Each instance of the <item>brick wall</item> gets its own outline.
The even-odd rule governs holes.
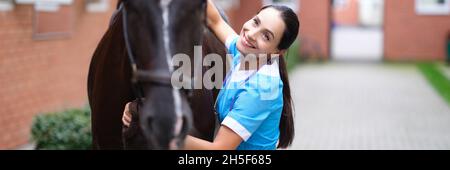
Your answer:
[[[85,11],[84,1],[74,1],[74,26],[71,36],[67,38],[44,40],[34,40],[32,27],[33,9],[32,5],[17,5],[13,11],[5,12],[0,12],[0,149],[14,148],[28,142],[30,137],[30,128],[32,119],[35,115],[43,112],[56,111],[67,108],[84,106],[87,102],[87,75],[90,59],[101,37],[107,28],[110,16],[115,6],[116,1],[111,1],[110,11],[101,13],[90,13]]]
[[[450,15],[440,16],[431,16],[417,15],[415,12],[415,0],[385,0],[385,26],[384,30],[385,40],[384,44],[385,48],[385,58],[388,60],[444,60],[446,55],[446,42],[447,36],[450,32]]]
[[[329,55],[329,48],[330,41],[329,37],[330,35],[331,13],[331,1],[327,0],[301,0],[300,3],[299,15],[300,21],[300,33],[301,51],[304,55],[309,56],[314,58],[321,57],[327,58]]]
[[[356,0],[348,0],[347,4],[344,7],[336,8],[333,9],[333,22],[338,25],[342,25],[357,26],[359,22],[358,9],[358,1]]]
[[[240,0],[239,5],[237,8],[233,8],[227,11],[227,14],[229,18],[230,22],[230,23],[234,30],[239,34],[241,30],[244,23],[251,19],[260,10],[262,6],[262,0]]]

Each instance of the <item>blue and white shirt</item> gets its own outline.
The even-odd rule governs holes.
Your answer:
[[[279,137],[279,127],[280,119],[283,107],[283,96],[282,92],[283,84],[279,74],[279,69],[278,62],[273,62],[262,66],[255,74],[255,70],[239,70],[241,54],[238,50],[236,44],[239,37],[236,34],[227,38],[226,45],[229,54],[233,55],[232,62],[232,68],[227,77],[217,99],[216,109],[221,124],[226,126],[239,135],[244,141],[238,146],[237,150],[272,150],[276,149],[277,144]]]

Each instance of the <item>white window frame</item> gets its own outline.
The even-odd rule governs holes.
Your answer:
[[[284,0],[286,1],[290,1],[288,2],[275,2],[278,0],[263,0],[263,4],[264,6],[267,5],[273,4],[278,5],[282,5],[286,6],[290,8],[295,12],[297,13],[300,8],[300,3],[299,1],[301,0]]]
[[[86,11],[89,12],[93,13],[102,12],[107,12],[109,10],[110,6],[110,0],[86,0]]]
[[[40,13],[50,13],[55,12],[54,16],[58,14],[57,13],[60,9],[61,4],[62,5],[68,5],[68,6],[72,5],[74,1],[72,0],[21,0],[25,3],[34,4],[35,13],[33,16],[33,39],[36,40],[47,40],[65,38],[70,37],[72,34],[73,29],[74,25],[74,21],[73,17],[74,17],[73,11],[69,14],[69,18],[67,18],[70,29],[66,31],[62,31],[58,32],[59,31],[49,32],[37,32],[37,28],[40,22],[40,21],[37,14]]]
[[[0,0],[0,12],[5,11],[12,11],[14,8],[13,0]]]
[[[348,1],[350,0],[333,0],[332,3],[334,4],[332,4],[334,8],[339,9],[343,9],[347,8],[350,2]]]
[[[19,4],[30,5],[28,4],[34,5],[34,9],[37,11],[50,12],[54,12],[59,10],[59,6],[62,5],[71,5],[73,2],[73,0],[15,0],[17,4]]]
[[[53,2],[58,3],[62,5],[69,5],[73,3],[73,0],[15,0],[17,4],[35,4],[37,2]]]
[[[17,4],[22,4],[26,5],[27,4],[34,4],[35,2],[35,0],[15,0]]]
[[[436,3],[434,4],[430,1],[438,1],[436,0],[415,0],[415,9],[417,14],[420,15],[450,15],[450,0],[444,0],[444,5],[437,5]]]

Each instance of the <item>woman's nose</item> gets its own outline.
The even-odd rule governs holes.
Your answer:
[[[248,33],[247,38],[251,41],[255,41],[255,40],[254,36],[255,37],[257,33],[257,30],[249,30]]]

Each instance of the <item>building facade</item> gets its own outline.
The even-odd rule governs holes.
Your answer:
[[[30,138],[30,130],[33,117],[37,114],[53,111],[59,111],[66,108],[81,107],[87,104],[87,74],[91,57],[99,41],[107,28],[109,20],[114,9],[116,1],[104,0],[90,2],[78,0],[70,1],[62,0],[60,4],[42,4],[38,9],[32,0],[20,0],[12,3],[2,0],[0,4],[0,136],[0,149],[15,148],[28,142]]]

